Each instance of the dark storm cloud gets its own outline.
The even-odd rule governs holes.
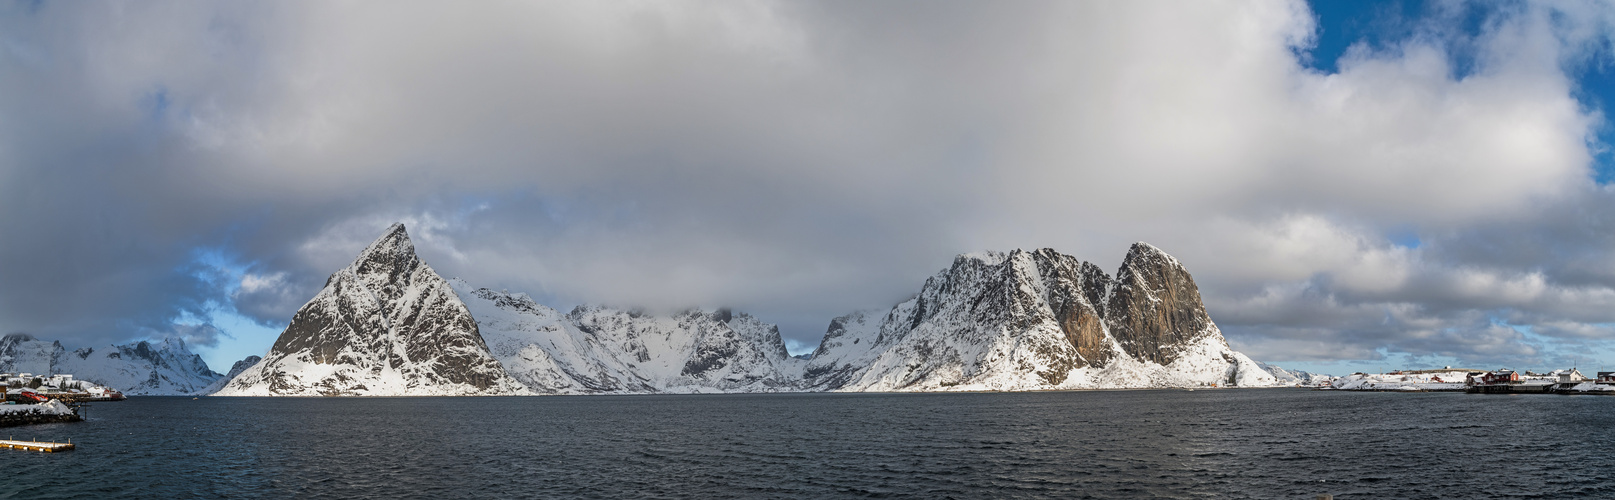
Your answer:
[[[269,341],[185,332],[220,308],[279,325],[388,224],[402,220],[432,267],[482,286],[529,292],[560,309],[584,301],[661,308],[731,306],[781,324],[788,339],[813,345],[833,315],[899,302],[960,251],[1051,246],[1114,270],[1131,241],[1148,240],[1183,258],[1203,286],[1211,312],[1241,346],[1266,359],[1372,359],[1381,353],[1550,362],[1559,349],[1607,340],[1615,278],[1607,221],[1610,196],[1590,181],[1591,136],[1603,117],[1575,100],[1569,67],[1599,61],[1587,48],[1607,39],[1606,14],[1563,4],[1498,10],[1475,36],[1416,29],[1402,45],[1350,51],[1335,74],[1320,74],[1300,64],[1316,26],[1302,3],[592,3],[484,4],[285,2],[268,4],[12,4],[0,19],[0,329],[100,342],[163,334],[193,335],[196,343]],[[1461,79],[1451,70],[1453,46],[1479,61]],[[1385,235],[1416,232],[1423,245],[1405,249]]]

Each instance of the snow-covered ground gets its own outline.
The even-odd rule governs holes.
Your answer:
[[[1268,363],[1258,362],[1259,367],[1273,375],[1279,383],[1286,386],[1301,387],[1317,387],[1321,385],[1326,385],[1333,381],[1336,377],[1328,375],[1288,369]]]
[[[1400,391],[1464,391],[1467,371],[1451,371],[1447,372],[1412,374],[1367,374],[1359,373],[1335,378],[1329,383],[1330,388],[1344,390]]]
[[[73,413],[72,409],[65,404],[55,400],[51,400],[44,403],[34,404],[0,404],[0,414],[37,412],[49,415],[67,415]]]
[[[1596,393],[1615,394],[1615,385],[1599,384],[1589,381],[1578,384],[1567,389],[1569,391],[1583,393]]]

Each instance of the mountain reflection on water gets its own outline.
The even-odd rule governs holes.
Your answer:
[[[1513,396],[1328,392],[1282,389],[955,394],[824,394],[442,398],[137,398],[93,405],[88,422],[4,429],[20,439],[75,439],[78,451],[54,454],[5,452],[0,459],[13,479],[0,482],[0,498],[239,497],[358,498],[471,497],[1010,497],[1309,498],[1321,492],[1340,498],[1412,498],[1609,497],[1615,494],[1611,429],[1615,427],[1615,397]]]

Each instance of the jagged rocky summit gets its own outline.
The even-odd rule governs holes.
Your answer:
[[[1177,260],[1147,243],[1134,244],[1114,279],[1094,265],[1049,249],[960,255],[949,268],[928,279],[917,296],[888,310],[855,313],[833,320],[825,338],[806,366],[803,380],[810,389],[849,391],[1039,390],[1054,389],[1278,385],[1278,381],[1249,358],[1231,349],[1205,311],[1193,279]]]
[[[72,374],[76,379],[119,390],[128,395],[184,395],[204,393],[207,386],[223,378],[220,374],[213,372],[199,356],[189,351],[182,339],[172,338],[155,342],[144,341],[98,348],[81,348],[69,351],[58,341],[45,341],[26,334],[10,334],[0,338],[0,373],[30,373],[39,375]]]
[[[264,359],[239,362],[216,395],[454,395],[839,391],[943,391],[1283,385],[1269,370],[1230,348],[1206,312],[1192,277],[1177,259],[1146,243],[1134,244],[1114,278],[1095,265],[1049,249],[960,255],[950,267],[929,278],[915,297],[886,310],[856,312],[833,320],[817,351],[805,358],[788,356],[777,327],[738,311],[692,309],[666,315],[587,304],[562,313],[519,293],[478,288],[459,280],[443,280],[416,255],[402,224],[393,226],[301,308]]]
[[[530,393],[525,386],[510,377],[488,350],[473,318],[448,283],[418,257],[402,223],[394,225],[360,254],[351,265],[334,273],[321,291],[295,314],[264,359],[232,378],[216,395],[241,396],[303,396],[336,395],[388,396],[423,395],[501,395]]]

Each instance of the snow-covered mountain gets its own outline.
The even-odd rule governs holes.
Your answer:
[[[15,333],[0,337],[0,372],[15,373],[52,374],[52,368],[56,365],[56,361],[64,350],[59,342],[39,340],[28,334]]]
[[[407,395],[509,395],[530,393],[526,387],[509,376],[497,360],[490,355],[473,317],[448,283],[418,257],[403,225],[396,224],[361,253],[351,265],[334,273],[321,291],[295,314],[264,359],[236,376],[214,395],[224,396]]]
[[[186,395],[200,393],[209,385],[223,378],[220,374],[213,372],[199,356],[189,351],[182,340],[173,338],[155,342],[145,341],[99,348],[84,348],[68,351],[58,341],[44,341],[25,334],[11,334],[0,338],[0,373],[71,374],[77,379],[119,390],[128,395]]]
[[[490,349],[513,377],[542,394],[621,393],[771,392],[800,390],[802,360],[789,357],[776,327],[745,314],[721,309],[716,311],[687,310],[673,315],[657,315],[598,306],[580,306],[565,314],[537,303],[526,295],[472,287],[461,280],[453,280],[454,287],[470,308]]]
[[[332,275],[324,288],[300,310],[262,361],[238,363],[216,395],[450,395],[841,391],[1034,390],[1048,389],[1289,385],[1297,375],[1273,372],[1230,348],[1206,312],[1192,277],[1176,259],[1145,242],[1133,245],[1114,279],[1095,265],[1049,249],[960,255],[951,266],[928,279],[915,297],[889,309],[857,312],[834,319],[816,352],[805,359],[788,356],[777,328],[749,315],[723,309],[657,314],[599,306],[579,306],[564,314],[520,294],[474,287],[460,280],[445,281],[416,256],[403,225],[395,225],[348,266]]]
[[[804,369],[805,386],[815,390],[876,391],[1021,390],[1146,387],[1189,387],[1209,385],[1270,386],[1279,382],[1248,357],[1231,349],[1205,311],[1192,277],[1175,258],[1144,242],[1133,245],[1114,280],[1093,264],[1050,250],[976,253],[958,256],[951,267],[928,279],[917,296],[886,311],[861,311],[833,320],[823,341]]]
[[[252,355],[234,363],[229,371],[222,377],[212,383],[200,391],[200,394],[209,395],[216,393],[220,390],[228,383],[240,374],[258,363],[262,359],[260,356]]]

